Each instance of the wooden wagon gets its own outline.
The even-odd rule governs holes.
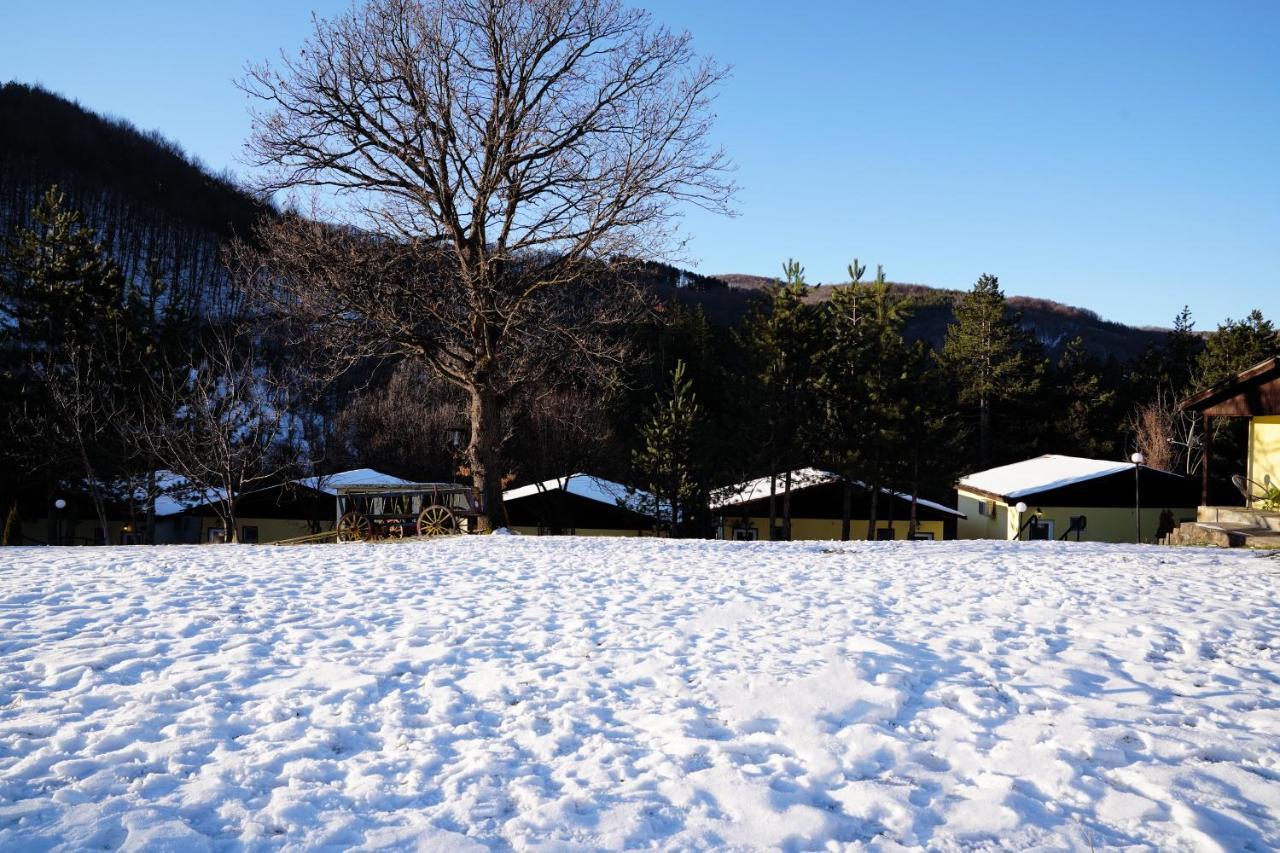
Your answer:
[[[482,512],[482,504],[469,486],[450,483],[423,483],[391,486],[384,485],[343,485],[336,488],[338,517],[336,531],[338,541],[354,541],[411,536],[439,536],[470,532],[477,528],[476,519]]]

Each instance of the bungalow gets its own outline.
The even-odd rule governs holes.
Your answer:
[[[1265,360],[1182,401],[1179,406],[1185,411],[1199,414],[1203,420],[1201,433],[1207,445],[1213,438],[1211,418],[1248,418],[1247,447],[1243,473],[1233,475],[1232,480],[1241,493],[1241,506],[1210,506],[1210,473],[1212,454],[1207,451],[1203,456],[1200,501],[1195,523],[1181,527],[1175,540],[1178,544],[1215,544],[1231,546],[1280,547],[1280,475],[1280,355]]]
[[[1152,542],[1169,531],[1160,524],[1166,512],[1172,512],[1175,521],[1195,516],[1195,484],[1186,477],[1131,463],[1050,454],[964,476],[957,483],[958,507],[965,515],[958,528],[960,539],[1069,539],[1099,542],[1133,542],[1140,534],[1143,541]]]
[[[504,500],[510,529],[518,533],[536,535],[623,536],[655,536],[655,523],[652,498],[648,494],[605,479],[580,473],[506,490]]]
[[[841,540],[844,509],[845,481],[836,474],[808,467],[792,472],[790,493],[791,535],[792,540]],[[770,481],[768,477],[742,483],[723,490],[711,507],[718,517],[717,538],[738,540],[782,539],[783,477],[775,477],[775,531],[770,535]],[[877,503],[876,539],[881,540],[906,539],[911,511],[911,495],[882,488]],[[914,538],[924,540],[956,539],[957,522],[965,516],[957,510],[929,500],[916,499],[917,528]],[[871,489],[861,482],[853,481],[850,510],[852,538],[865,539],[870,517]]]
[[[356,469],[333,474],[299,479],[242,493],[237,502],[238,541],[247,544],[276,542],[334,529],[337,487],[347,485],[405,485],[408,481],[370,469]],[[214,506],[222,497],[217,493],[192,494],[177,481],[156,502],[156,543],[173,544],[219,543],[229,540],[224,524]]]
[[[1263,361],[1211,387],[1183,400],[1179,408],[1200,415],[1203,421],[1202,435],[1212,437],[1210,418],[1248,418],[1247,451],[1244,476],[1251,485],[1246,487],[1248,502],[1257,505],[1265,500],[1267,490],[1280,486],[1280,355]],[[1210,454],[1206,454],[1202,471],[1201,504],[1209,504]]]

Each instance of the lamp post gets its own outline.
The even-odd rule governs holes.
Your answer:
[[[1015,505],[1014,509],[1018,514],[1016,530],[1014,540],[1020,539],[1022,528],[1022,517],[1026,512],[1028,507],[1025,503],[1020,501]]]
[[[1141,544],[1141,518],[1140,514],[1141,510],[1140,495],[1140,470],[1144,460],[1144,455],[1140,452],[1136,452],[1131,455],[1131,460],[1134,464],[1135,478],[1135,506],[1136,544]]]
[[[445,438],[450,450],[454,469],[451,473],[451,476],[458,477],[458,470],[461,466],[461,460],[466,431],[463,427],[455,425],[448,427],[445,431]]]
[[[55,539],[59,545],[65,544],[65,510],[67,503],[64,498],[59,498],[54,501],[54,506],[56,510],[55,519]]]

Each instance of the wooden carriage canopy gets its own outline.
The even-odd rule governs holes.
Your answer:
[[[430,536],[448,535],[475,530],[475,520],[483,511],[482,503],[469,486],[453,483],[406,483],[398,484],[340,484],[336,488],[338,518],[336,528],[338,541],[355,541],[380,538],[400,538],[407,535]]]
[[[1208,442],[1210,438],[1209,417],[1240,418],[1280,415],[1280,356],[1273,356],[1202,391],[1183,400],[1179,405],[1182,410],[1200,413],[1203,419],[1202,432],[1206,447],[1203,455],[1201,505],[1209,505],[1210,457]]]

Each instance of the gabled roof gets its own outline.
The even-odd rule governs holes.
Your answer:
[[[764,477],[719,489],[711,504],[711,509],[716,510],[769,497],[770,477]],[[791,471],[791,493],[816,486],[837,482],[841,479],[837,474],[817,468],[804,468]],[[967,517],[954,508],[918,497],[916,501],[919,505],[961,518]],[[880,492],[909,502],[912,495],[881,487]],[[780,474],[775,477],[777,494],[782,494],[784,475]],[[863,489],[869,488],[864,482],[854,480],[853,485]]]
[[[638,512],[651,514],[654,500],[648,493],[602,478],[583,473],[577,473],[507,490],[503,494],[504,501],[512,501],[538,494],[558,490],[612,506],[619,506]]]
[[[1050,454],[970,474],[960,479],[956,487],[1004,499],[1014,499],[1131,470],[1135,467],[1132,463]]]
[[[1264,360],[1212,386],[1182,400],[1179,404],[1180,409],[1191,411],[1204,412],[1210,415],[1242,416],[1280,413],[1280,356],[1275,356]],[[1248,397],[1242,401],[1233,398]]]
[[[412,482],[368,468],[361,468],[325,475],[298,479],[294,482],[336,497],[338,486],[401,486],[414,484]]]

